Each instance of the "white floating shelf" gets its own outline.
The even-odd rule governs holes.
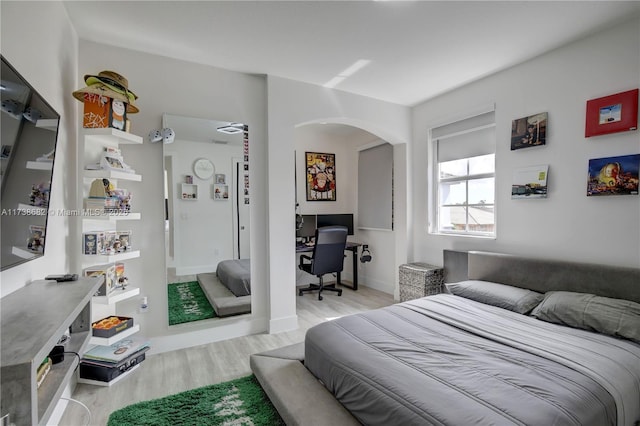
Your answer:
[[[57,131],[58,127],[58,119],[38,119],[36,123],[35,127],[40,128],[41,128],[53,131]]]
[[[137,287],[132,287],[128,286],[125,290],[115,289],[110,294],[103,296],[93,296],[92,301],[97,304],[110,305],[116,303],[120,301],[128,299],[137,295],[140,293],[140,289]]]
[[[106,213],[91,215],[87,215],[83,217],[83,220],[90,221],[110,221],[133,220],[141,220],[141,213],[134,213],[128,212],[130,213],[121,212],[123,213]],[[85,210],[91,210],[90,208]]]
[[[92,129],[83,129],[84,131],[85,140],[96,142],[106,145],[127,144],[143,144],[143,138],[139,136],[113,128],[94,128]]]
[[[99,179],[103,178],[114,179],[118,179],[132,181],[138,181],[138,182],[142,180],[142,176],[137,174],[117,171],[111,170],[104,170],[84,170],[84,178],[89,179]]]
[[[12,249],[12,254],[22,258],[25,259],[30,259],[36,256],[40,255],[40,256],[44,253],[40,252],[36,252],[26,249],[28,248],[23,248],[15,246],[13,246]]]
[[[78,377],[77,382],[80,383],[93,385],[104,386],[108,387],[114,384],[123,379],[138,368],[142,364],[137,364],[132,368],[124,373],[118,376],[114,379],[108,382],[101,381],[81,378],[82,377]]]
[[[38,170],[51,171],[53,168],[53,162],[45,162],[31,161],[27,161],[26,166],[27,169]]]
[[[130,328],[123,331],[109,338],[103,338],[99,337],[91,336],[89,340],[89,344],[96,345],[105,346],[109,346],[121,340],[138,332],[141,327],[137,324]]]
[[[111,263],[136,258],[140,256],[140,250],[135,250],[133,251],[129,251],[112,255],[83,255],[85,263],[89,264]]]

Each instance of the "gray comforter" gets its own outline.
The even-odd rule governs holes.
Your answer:
[[[237,297],[251,295],[251,288],[250,259],[234,259],[232,260],[225,260],[218,263],[216,271],[216,274],[221,283],[224,285]]]
[[[305,339],[305,365],[361,423],[368,425],[576,425],[632,425],[640,419],[640,345],[611,337],[543,322],[531,317],[447,294],[441,294],[323,323],[310,329]]]

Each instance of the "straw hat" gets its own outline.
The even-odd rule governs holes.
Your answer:
[[[128,80],[121,75],[113,71],[104,70],[97,75],[85,75],[84,78],[87,87],[73,92],[73,96],[83,103],[85,93],[97,94],[125,102],[127,104],[126,113],[136,113],[140,110],[134,105],[134,101],[138,98],[128,87]]]

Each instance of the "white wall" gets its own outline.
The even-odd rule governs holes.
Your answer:
[[[2,2],[1,25],[1,53],[9,62],[40,94],[61,116],[58,136],[56,157],[51,192],[50,209],[61,210],[75,205],[76,159],[75,141],[77,132],[76,102],[71,96],[71,92],[76,89],[77,75],[77,37],[61,2]],[[68,216],[54,216],[49,218],[47,230],[45,257],[3,271],[0,275],[0,292],[3,297],[33,280],[41,279],[48,274],[68,272],[73,268],[67,253],[76,249],[78,244],[71,232],[73,219]],[[1,206],[6,209],[16,206]]]
[[[640,134],[636,131],[589,138],[584,137],[586,101],[592,99],[640,87],[640,20],[636,18],[614,28],[558,49],[525,63],[468,85],[413,108],[413,145],[410,149],[413,207],[410,233],[413,239],[409,256],[412,260],[442,264],[442,249],[471,249],[504,252],[543,258],[553,258],[638,267],[640,263],[640,201],[638,196],[586,197],[588,159],[640,153]],[[496,106],[496,192],[497,236],[495,240],[464,237],[436,236],[427,234],[427,129],[433,124],[472,108],[494,102]],[[513,168],[549,163],[549,191],[547,199],[529,200],[510,200],[510,189]],[[510,151],[511,120],[545,111],[549,114],[546,146]]]
[[[365,130],[393,144],[406,143],[410,140],[410,112],[409,108],[343,92],[310,85],[281,78],[269,76],[267,80],[269,121],[268,134],[268,161],[269,197],[268,218],[269,245],[268,249],[270,268],[269,274],[271,306],[269,332],[283,331],[297,328],[297,321],[294,290],[296,279],[295,232],[294,159],[292,154],[296,148],[294,127],[311,122],[326,122],[352,125]],[[398,206],[397,215],[406,215],[405,206]]]
[[[213,328],[210,322],[196,322],[169,328],[167,314],[167,294],[165,274],[164,223],[163,145],[146,142],[141,146],[123,147],[124,160],[143,176],[142,183],[127,183],[134,196],[132,210],[141,212],[142,221],[131,221],[131,228],[141,251],[141,258],[126,261],[126,272],[131,282],[141,287],[141,295],[147,296],[150,306],[148,313],[134,316],[141,324],[142,333],[151,338],[153,351],[162,351],[196,344],[200,344],[265,330],[268,309],[266,249],[266,140],[265,81],[264,77],[239,73],[85,41],[80,41],[77,87],[82,87],[81,75],[112,69],[128,78],[130,88],[140,97],[136,103],[141,112],[129,116],[132,123],[131,132],[145,137],[151,130],[161,128],[163,113],[199,118],[243,122],[249,125],[250,153],[251,210],[252,306],[252,316],[226,321],[218,320]],[[125,312],[135,311],[137,301],[120,302],[118,308]]]

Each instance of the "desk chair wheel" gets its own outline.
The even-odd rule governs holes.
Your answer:
[[[318,298],[318,300],[321,301],[323,300],[323,298],[319,293]]]
[[[338,296],[342,296],[342,291],[341,288],[338,292]]]
[[[299,296],[303,296],[303,291],[301,290],[299,290]]]

